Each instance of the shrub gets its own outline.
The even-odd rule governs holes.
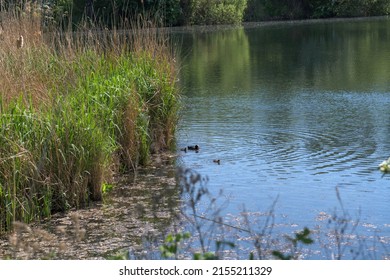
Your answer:
[[[238,24],[243,21],[244,13],[247,6],[247,0],[218,0],[214,1],[200,0],[190,0],[182,2],[183,8],[186,13],[185,17],[187,20],[186,24],[195,24],[199,25],[210,24]]]

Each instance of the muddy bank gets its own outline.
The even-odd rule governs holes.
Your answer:
[[[369,236],[359,235],[357,228],[359,221],[337,212],[320,212],[316,218],[316,227],[310,229],[310,236],[314,241],[314,245],[302,245],[295,249],[289,238],[302,230],[302,225],[292,222],[288,215],[279,212],[276,204],[261,212],[244,211],[236,215],[223,213],[228,202],[220,190],[218,197],[210,196],[207,190],[207,181],[201,184],[195,183],[203,177],[198,178],[196,172],[188,172],[188,181],[183,180],[185,174],[177,173],[176,155],[166,155],[154,161],[154,165],[139,170],[134,174],[123,176],[117,179],[115,188],[103,196],[103,201],[80,210],[74,210],[64,214],[53,215],[51,219],[28,225],[16,222],[14,233],[0,237],[0,259],[70,259],[74,260],[113,259],[161,259],[160,245],[165,244],[164,239],[171,233],[190,233],[191,237],[180,244],[180,251],[176,258],[181,259],[191,259],[201,251],[200,239],[203,239],[206,252],[210,252],[220,259],[248,259],[252,253],[257,259],[273,259],[272,253],[275,249],[286,255],[291,254],[298,259],[330,259],[337,258],[388,259],[388,255],[382,255],[383,247],[387,247],[390,240],[386,237],[378,239],[376,226],[372,224],[360,224],[365,228],[373,228]],[[194,212],[188,205],[198,197],[199,191],[203,192],[202,199],[198,201]],[[219,241],[222,246],[218,248],[215,241]],[[339,245],[345,254],[338,251]]]
[[[169,154],[154,160],[153,165],[139,170],[134,174],[122,176],[117,179],[115,188],[104,196],[103,201],[84,209],[70,211],[64,214],[55,214],[49,219],[29,225],[16,223],[14,233],[7,235],[3,235],[0,239],[0,259],[105,259],[114,257],[118,255],[126,256],[129,249],[140,258],[147,253],[149,258],[153,253],[153,244],[162,240],[175,222],[179,208],[179,192],[176,184],[174,163],[175,155]]]

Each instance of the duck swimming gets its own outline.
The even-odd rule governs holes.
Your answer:
[[[214,159],[213,162],[218,164],[219,166],[220,164],[220,159]]]
[[[190,150],[199,151],[200,147],[197,145],[193,145],[195,146],[187,146],[187,149]]]

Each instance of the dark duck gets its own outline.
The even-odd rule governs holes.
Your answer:
[[[198,145],[193,145],[195,146],[187,146],[187,149],[190,150],[195,151],[199,151],[199,149],[200,149]]]

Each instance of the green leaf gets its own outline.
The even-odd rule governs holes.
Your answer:
[[[272,255],[278,259],[281,260],[291,260],[292,258],[292,256],[290,255],[284,255],[282,252],[278,251],[272,251]]]

